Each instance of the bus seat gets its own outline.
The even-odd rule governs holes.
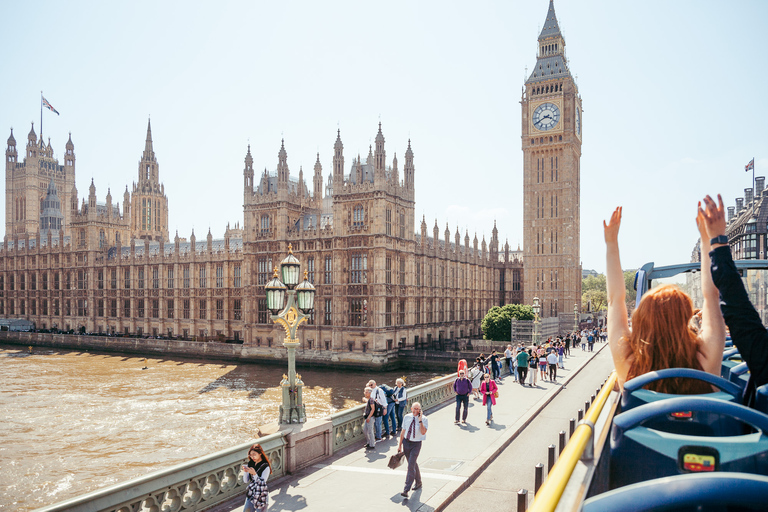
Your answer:
[[[671,398],[643,405],[617,415],[614,419],[611,432],[610,487],[615,488],[659,477],[670,476],[689,472],[730,471],[767,475],[768,470],[768,416],[740,404],[699,396]],[[645,426],[649,422],[656,422],[680,411],[704,412],[737,421],[754,428],[750,433],[721,436],[705,436],[667,432]]]
[[[620,511],[629,512],[664,511],[668,510],[678,512],[699,511],[703,512],[727,510],[765,511],[768,492],[768,476],[726,472],[693,473],[653,479],[609,491],[590,498],[584,502],[582,512]]]
[[[653,382],[670,378],[691,378],[712,384],[721,391],[698,395],[737,403],[741,402],[742,390],[736,385],[722,378],[703,371],[687,368],[671,368],[646,373],[630,380],[625,383],[621,401],[621,410],[626,411],[638,406],[670,398],[689,395],[666,394],[642,388]]]
[[[756,388],[755,401],[754,408],[759,411],[765,414],[768,414],[768,384],[765,384]]]
[[[745,361],[731,368],[728,380],[738,386],[743,390],[746,386],[749,380],[749,369]]]

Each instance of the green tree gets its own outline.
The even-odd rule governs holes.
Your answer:
[[[589,304],[591,304],[591,310],[596,312],[607,308],[606,276],[601,274],[596,276],[590,275],[583,279],[582,284],[582,307],[585,312]],[[632,310],[635,305],[636,291],[634,290],[635,270],[626,270],[623,274],[626,292],[626,302],[628,310]]]
[[[519,320],[533,320],[534,318],[532,307],[528,305],[514,304],[508,304],[502,307],[496,306],[490,309],[482,321],[482,327],[484,339],[495,341],[510,341],[511,337],[511,321],[514,317]]]

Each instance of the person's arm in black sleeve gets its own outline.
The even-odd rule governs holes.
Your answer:
[[[717,205],[709,195],[703,199],[704,207],[699,203],[698,216],[705,224],[707,234],[714,242],[710,254],[712,279],[720,294],[722,312],[726,323],[730,330],[732,339],[750,370],[752,383],[757,386],[768,383],[768,333],[763,325],[759,315],[750,301],[746,290],[733,261],[727,241],[720,243],[715,239],[725,235],[727,226],[722,198],[719,194]]]
[[[753,377],[755,386],[759,386],[768,383],[768,333],[761,320],[759,315],[750,301],[742,280],[731,257],[729,246],[723,245],[710,251],[712,274],[713,280],[720,293],[721,301],[721,308],[726,323],[729,327],[734,344],[739,350],[740,355],[747,364]]]

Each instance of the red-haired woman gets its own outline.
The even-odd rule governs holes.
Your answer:
[[[247,485],[246,500],[244,506],[243,512],[266,512],[268,507],[268,490],[266,482],[271,472],[271,465],[268,458],[260,444],[255,444],[248,450],[248,463],[243,465],[243,480]]]
[[[701,311],[701,328],[697,329],[692,321],[694,314],[694,306],[690,297],[675,285],[667,285],[656,287],[645,294],[633,313],[631,331],[628,324],[625,299],[626,289],[619,256],[618,233],[621,221],[622,208],[618,207],[613,213],[609,222],[604,224],[604,232],[607,249],[606,283],[608,303],[608,319],[607,336],[620,384],[650,371],[676,367],[692,368],[719,375],[725,339],[725,326],[719,303],[719,295],[711,276],[709,252],[710,244],[701,214],[696,218],[701,236],[701,289],[703,300]],[[689,379],[670,379],[653,383],[648,387],[656,391],[679,394],[694,394],[711,392],[713,387],[702,382]]]

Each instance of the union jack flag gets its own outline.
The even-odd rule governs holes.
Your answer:
[[[751,170],[754,170],[754,157],[745,167],[745,172],[747,172]]]
[[[43,97],[42,96],[43,106],[47,108],[58,115],[59,115],[59,112]]]

